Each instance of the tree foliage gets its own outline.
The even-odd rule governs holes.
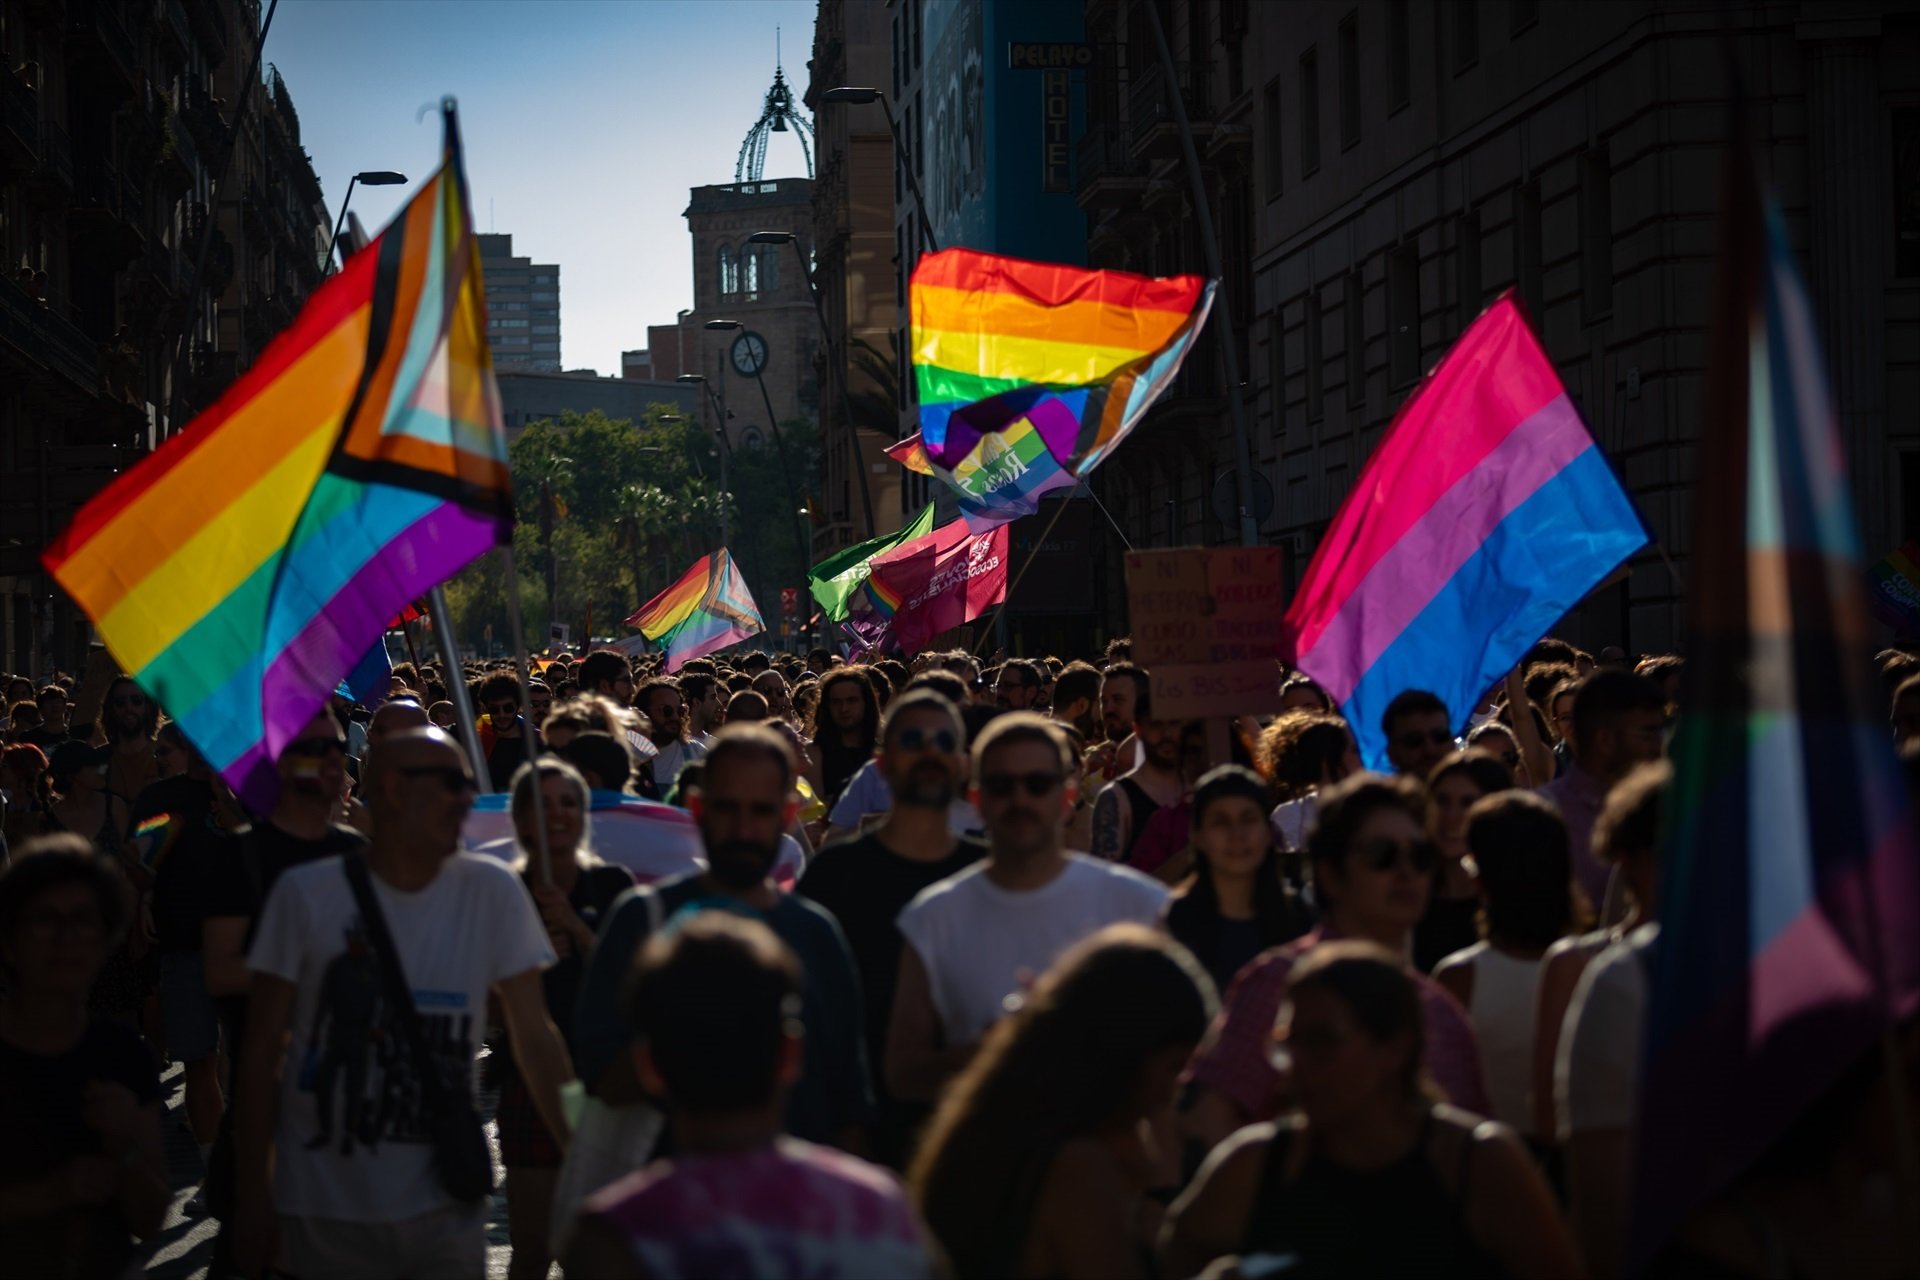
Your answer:
[[[805,554],[795,547],[792,493],[808,489],[818,466],[817,431],[807,423],[782,424],[791,477],[769,443],[757,450],[738,446],[727,461],[729,492],[722,489],[722,445],[696,422],[678,417],[675,405],[653,405],[640,424],[596,412],[531,423],[509,446],[518,522],[513,539],[521,608],[531,648],[543,649],[551,622],[567,623],[578,641],[591,615],[594,635],[625,635],[622,619],[680,576],[694,560],[721,546],[722,511],[731,522],[732,550],[771,628],[778,631],[779,587],[804,585]],[[487,650],[489,628],[494,648],[504,653],[510,640],[503,556],[496,552],[483,557],[447,584],[446,594],[461,645]]]

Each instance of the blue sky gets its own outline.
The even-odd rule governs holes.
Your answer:
[[[691,186],[732,181],[740,143],[759,114],[774,71],[776,26],[787,77],[797,96],[805,91],[816,5],[813,0],[280,0],[263,57],[279,69],[294,99],[303,138],[335,215],[352,172],[395,168],[417,183],[438,163],[439,130],[432,113],[416,124],[417,112],[448,92],[458,97],[477,229],[512,233],[516,253],[561,265],[563,364],[617,375],[620,350],[646,346],[645,325],[668,322],[693,302],[689,242],[683,212]],[[412,191],[410,187],[355,188],[351,206],[370,232],[385,224]],[[766,177],[803,176],[802,152],[790,132],[770,140]]]

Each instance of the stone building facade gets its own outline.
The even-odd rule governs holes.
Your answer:
[[[320,279],[329,226],[317,179],[302,149],[291,95],[275,71],[248,78],[261,14],[257,0],[168,0],[138,5],[62,0],[0,5],[0,332],[0,668],[42,675],[79,668],[91,628],[39,568],[39,552],[96,491],[211,404],[291,319]],[[206,263],[195,278],[204,234]]]
[[[815,280],[832,344],[822,346],[820,520],[816,550],[821,559],[849,545],[901,527],[904,471],[883,453],[897,433],[896,381],[890,367],[896,350],[898,317],[894,262],[893,143],[879,110],[820,109],[819,96],[833,87],[881,85],[889,74],[891,56],[888,9],[878,0],[821,0],[805,102],[815,115],[818,162],[814,191]]]
[[[1255,470],[1275,498],[1260,535],[1285,549],[1296,577],[1397,408],[1468,322],[1503,289],[1516,289],[1594,433],[1620,470],[1658,541],[1560,627],[1575,642],[1654,652],[1681,643],[1694,474],[1714,461],[1695,457],[1720,158],[1731,98],[1726,52],[1740,65],[1769,171],[1817,309],[1870,558],[1920,531],[1920,5],[1904,0],[1723,6],[1703,0],[1617,0],[1604,4],[1503,0],[1298,0],[1283,6],[1240,0],[1086,0],[1087,35],[1100,52],[1076,171],[1093,264],[1161,274],[1204,270],[1194,209],[1144,4],[1153,3],[1166,27],[1204,172],[1234,326],[1213,323],[1174,392],[1096,480],[1120,523],[1159,544],[1231,542],[1237,532],[1214,514],[1213,487],[1231,481],[1233,443],[1216,343],[1232,341],[1240,360]]]

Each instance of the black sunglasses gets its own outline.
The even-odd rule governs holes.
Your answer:
[[[1439,848],[1430,840],[1420,839],[1407,844],[1385,837],[1378,837],[1360,844],[1358,851],[1368,868],[1377,872],[1392,871],[1404,856],[1417,874],[1426,875],[1432,873],[1439,863]]]
[[[942,754],[951,754],[958,748],[958,739],[950,729],[931,730],[914,727],[900,729],[895,738],[896,747],[909,752],[931,749]]]
[[[983,776],[980,780],[980,787],[983,793],[996,799],[1006,799],[1012,797],[1017,787],[1024,789],[1028,796],[1035,798],[1044,797],[1060,787],[1064,780],[1062,774],[1040,771],[1021,774],[996,774]]]
[[[451,765],[429,766],[417,766],[403,767],[398,771],[404,776],[410,778],[433,778],[438,780],[447,792],[455,794],[478,789],[477,784],[463,767]]]
[[[117,695],[110,700],[111,705],[115,707],[142,707],[146,705],[147,699],[141,694],[135,693],[131,694]]]
[[[507,702],[488,704],[488,713],[496,719],[507,719],[516,717],[518,713],[518,708],[516,704]]]
[[[300,758],[321,758],[331,753],[346,754],[346,744],[344,739],[333,737],[298,739],[288,744],[284,750],[285,755]]]

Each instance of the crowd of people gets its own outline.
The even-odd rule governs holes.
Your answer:
[[[1091,662],[925,652],[908,662],[752,652],[664,665],[607,649],[543,663],[528,681],[503,664],[401,666],[370,704],[336,694],[278,754],[278,801],[251,814],[134,680],[7,679],[0,929],[0,1256],[11,1275],[122,1277],[169,1210],[160,1067],[181,1063],[181,1112],[206,1172],[186,1211],[220,1219],[213,1276],[481,1276],[494,1171],[479,1100],[492,1090],[515,1277],[767,1277],[1616,1276],[1624,1273],[1645,962],[1659,935],[1660,821],[1682,661],[1540,643],[1461,725],[1434,694],[1407,689],[1383,716],[1388,772],[1367,772],[1340,711],[1304,674],[1278,672],[1279,713],[1211,725],[1155,715],[1153,680],[1121,639]],[[1894,1175],[1911,1078],[1871,1091],[1876,1056],[1794,1129],[1779,1151],[1666,1247],[1654,1275],[1907,1275]],[[1881,654],[1896,739],[1920,752],[1920,657]],[[478,709],[478,760],[456,731],[461,696]]]

